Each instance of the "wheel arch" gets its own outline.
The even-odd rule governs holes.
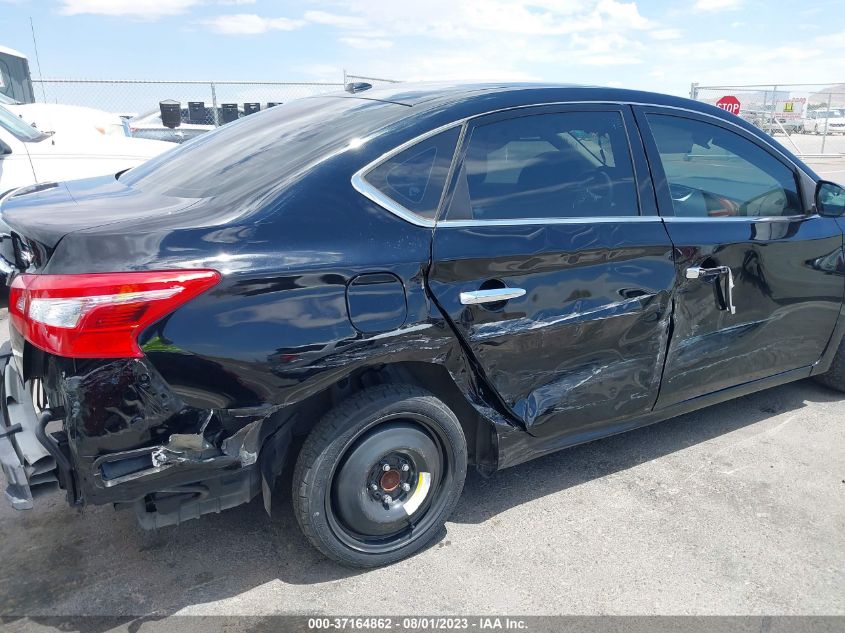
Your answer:
[[[402,384],[418,386],[430,392],[450,408],[458,419],[467,441],[468,460],[481,474],[488,475],[498,469],[498,441],[497,422],[483,413],[479,397],[463,389],[444,365],[426,361],[399,361],[356,368],[331,384],[279,412],[274,421],[276,429],[265,434],[261,450],[262,471],[278,474],[284,466],[295,462],[304,439],[325,414],[347,398],[364,389],[383,384]]]

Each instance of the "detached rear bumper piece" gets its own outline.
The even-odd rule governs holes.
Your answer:
[[[32,509],[33,497],[39,493],[52,490],[60,485],[56,459],[39,438],[39,433],[43,434],[42,422],[46,426],[46,420],[41,420],[36,412],[31,395],[24,385],[16,359],[12,356],[10,347],[7,342],[0,350],[0,365],[2,373],[0,380],[0,465],[6,480],[5,497],[13,507],[19,510]]]

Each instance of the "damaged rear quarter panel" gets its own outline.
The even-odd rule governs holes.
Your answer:
[[[487,412],[487,405],[452,330],[430,303],[423,284],[430,253],[431,230],[409,224],[360,197],[350,189],[300,197],[289,191],[276,221],[264,221],[259,231],[248,231],[249,241],[232,241],[231,233],[193,228],[158,235],[136,234],[122,227],[97,230],[96,241],[103,246],[96,268],[114,269],[121,254],[145,253],[156,243],[160,268],[192,256],[191,267],[217,269],[224,275],[220,284],[143,332],[138,339],[146,357],[126,360],[75,361],[56,359],[49,387],[66,409],[68,431],[86,502],[134,501],[147,493],[206,478],[210,468],[236,469],[254,466],[265,440],[284,424],[312,424],[314,419],[296,420],[296,405],[330,388],[355,372],[394,363],[427,363],[445,366],[475,409]],[[394,314],[380,315],[378,301],[356,302],[357,323],[392,326],[382,332],[370,325],[365,333],[356,328],[349,315],[348,286],[364,274],[388,275],[405,294],[406,317],[398,323]],[[151,460],[142,473],[106,482],[101,467],[119,453]],[[361,220],[351,225],[340,219],[352,213]],[[94,258],[95,249],[82,245],[78,251]],[[313,205],[326,210],[323,217],[314,217]],[[79,246],[85,235],[75,234],[70,241]],[[82,257],[74,265],[86,268]]]

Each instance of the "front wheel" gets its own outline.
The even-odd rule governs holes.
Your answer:
[[[845,337],[840,342],[829,369],[825,373],[813,376],[816,381],[830,388],[840,391],[845,392]]]
[[[467,466],[467,450],[463,431],[454,413],[441,401],[425,390],[408,385],[382,385],[367,389],[347,399],[318,422],[305,441],[298,458],[293,477],[293,501],[296,518],[305,535],[315,547],[328,557],[342,564],[355,567],[374,567],[393,563],[420,550],[436,538],[462,492]]]

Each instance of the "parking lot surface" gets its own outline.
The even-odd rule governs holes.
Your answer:
[[[0,615],[13,615],[316,614],[825,614],[845,615],[845,395],[808,380],[759,393],[642,429],[571,449],[483,478],[471,472],[457,510],[437,543],[417,556],[387,568],[365,572],[344,569],[320,557],[300,534],[288,505],[290,480],[281,481],[274,498],[275,516],[268,518],[259,502],[150,533],[138,527],[132,514],[94,506],[79,513],[68,508],[59,492],[38,499],[35,510],[19,513],[0,503]],[[825,177],[845,181],[845,160],[816,165]],[[7,338],[6,310],[0,314],[0,340]]]
[[[821,136],[808,134],[794,135],[788,138],[784,135],[780,134],[773,137],[785,147],[794,153],[803,154],[805,161],[813,167],[815,171],[824,178],[841,183],[845,182],[845,157],[845,135],[830,135],[825,139]],[[825,154],[821,154],[823,148]]]

